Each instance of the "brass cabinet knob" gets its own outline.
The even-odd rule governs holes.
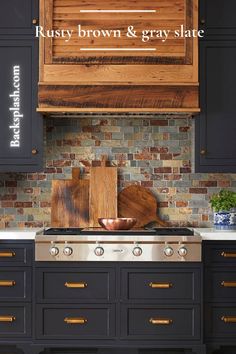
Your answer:
[[[206,150],[205,149],[201,149],[200,154],[202,155],[206,155]]]
[[[202,18],[201,20],[200,18],[200,23],[203,24],[207,23],[206,22],[204,18]]]
[[[32,151],[32,155],[37,155],[38,154],[38,150],[35,148],[33,148]]]
[[[38,23],[38,19],[34,18],[32,21],[32,24],[35,25]]]

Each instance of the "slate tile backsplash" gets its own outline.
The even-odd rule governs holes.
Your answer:
[[[117,164],[119,168],[119,189],[134,183],[150,188],[156,195],[160,210],[160,216],[174,226],[198,226],[205,227],[212,226],[212,212],[209,205],[209,196],[223,188],[236,190],[236,174],[204,174],[194,173],[193,149],[194,145],[194,122],[192,118],[183,117],[149,115],[140,117],[130,115],[111,117],[107,115],[97,116],[91,116],[87,115],[82,118],[45,118],[45,169],[40,173],[27,174],[21,173],[17,174],[13,173],[0,174],[0,227],[33,227],[50,225],[50,216],[51,212],[50,203],[51,183],[52,179],[71,178],[71,167],[80,166],[85,178],[89,178],[89,168],[93,160],[98,165],[102,154],[107,154],[112,164]]]

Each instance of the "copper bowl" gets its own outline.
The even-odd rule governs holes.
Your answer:
[[[99,218],[98,221],[101,226],[107,230],[128,230],[130,229],[136,224],[137,220],[138,219],[132,218]]]

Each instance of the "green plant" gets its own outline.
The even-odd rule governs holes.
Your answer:
[[[222,190],[217,194],[213,194],[210,200],[210,203],[212,208],[215,212],[224,211],[230,211],[230,209],[235,208],[236,208],[236,192],[226,190]]]

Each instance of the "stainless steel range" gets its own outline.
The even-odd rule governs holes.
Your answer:
[[[194,262],[201,261],[201,237],[194,235],[193,230],[186,228],[159,228],[146,230],[108,231],[101,229],[59,228],[50,228],[45,230],[43,234],[37,235],[35,241],[35,253],[36,261],[132,261],[137,261],[186,262]]]

